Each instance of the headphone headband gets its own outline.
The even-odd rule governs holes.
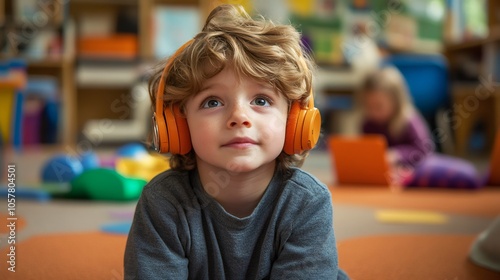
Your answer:
[[[172,108],[164,108],[164,94],[167,76],[172,67],[174,61],[195,39],[191,39],[183,45],[168,59],[160,77],[156,95],[155,112],[152,119],[153,123],[153,145],[156,151],[163,153],[181,154],[182,155],[187,154],[192,148],[190,133],[186,119],[181,115],[179,106],[172,106]],[[289,111],[286,127],[286,133],[283,151],[290,155],[302,153],[313,148],[318,141],[321,125],[321,117],[317,108],[314,107],[314,98],[312,88],[311,88],[308,101],[305,108],[301,105],[301,100],[294,100]],[[298,62],[306,68],[306,62],[303,60]]]
[[[313,92],[312,88],[311,88],[309,96],[309,99],[307,105],[307,109],[311,109],[314,108],[314,99]]]
[[[165,80],[168,72],[169,72],[176,57],[178,57],[182,51],[194,41],[194,39],[191,39],[184,44],[178,49],[176,51],[168,60],[162,72],[159,83],[156,96],[156,110],[155,110],[157,115],[162,114],[163,114],[163,110],[164,98],[163,96],[165,88]]]

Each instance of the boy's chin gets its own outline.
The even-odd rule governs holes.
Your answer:
[[[257,170],[259,167],[261,167],[251,163],[250,164],[242,163],[231,163],[233,164],[228,164],[225,168],[226,171],[233,173],[246,173],[251,172]]]
[[[274,167],[275,160],[268,162],[256,162],[255,160],[239,159],[233,159],[226,162],[220,163],[222,162],[214,163],[206,162],[212,165],[231,173],[247,173],[251,172],[256,171],[262,168],[268,168],[272,166]]]
[[[246,173],[254,171],[258,169],[263,165],[261,164],[257,164],[254,162],[247,162],[229,161],[223,168],[227,171],[233,173]]]

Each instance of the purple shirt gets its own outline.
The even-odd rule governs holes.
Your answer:
[[[435,145],[427,127],[423,119],[417,114],[413,114],[409,119],[406,125],[399,136],[394,136],[389,133],[389,128],[388,124],[380,124],[366,120],[364,121],[362,129],[364,134],[381,134],[385,136],[389,147],[399,155],[399,164],[409,165],[413,167],[420,163],[427,155],[433,153]]]
[[[390,148],[396,152],[399,158],[397,163],[412,167],[411,173],[397,172],[392,176],[404,176],[400,180],[402,184],[407,186],[426,187],[465,188],[475,189],[482,186],[481,180],[474,166],[470,163],[462,159],[438,154],[434,152],[434,143],[425,122],[418,114],[414,114],[408,121],[401,134],[397,137],[390,135],[388,125],[382,125],[368,121],[363,122],[363,133],[368,134],[380,134],[384,135]]]

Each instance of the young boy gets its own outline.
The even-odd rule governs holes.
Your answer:
[[[171,152],[171,169],[154,178],[144,189],[137,206],[125,253],[125,279],[348,279],[338,267],[337,253],[332,222],[332,206],[328,189],[311,175],[298,169],[317,139],[320,121],[317,109],[313,108],[311,92],[312,62],[302,51],[299,33],[291,26],[276,25],[264,20],[253,20],[243,10],[225,4],[211,12],[201,33],[175,53],[151,81],[150,90],[155,109],[155,145],[160,152]]]

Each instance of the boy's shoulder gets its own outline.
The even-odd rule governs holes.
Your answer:
[[[322,198],[326,197],[330,198],[330,193],[327,186],[321,182],[313,175],[299,168],[291,168],[288,173],[285,180],[285,188],[289,188],[293,190],[294,193],[304,196],[308,197],[312,199]]]
[[[169,201],[174,202],[190,201],[194,195],[188,171],[182,171],[168,170],[161,173],[154,177],[151,181],[147,183],[142,192],[142,196],[145,196],[149,199],[165,199]]]
[[[174,186],[180,184],[190,184],[189,179],[189,172],[187,171],[178,171],[170,169],[156,175],[150,182],[149,182],[145,188],[149,188],[153,189],[158,188],[162,188],[166,186],[170,185]]]
[[[280,223],[285,226],[285,232],[290,233],[294,226],[313,218],[321,218],[330,219],[332,215],[332,204],[330,192],[327,187],[312,175],[305,171],[298,168],[290,168],[286,174],[283,182],[282,189],[279,195],[279,199],[276,199],[274,204],[280,216]]]

